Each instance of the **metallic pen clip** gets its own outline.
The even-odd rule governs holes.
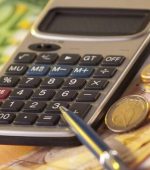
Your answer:
[[[103,154],[102,153],[99,160],[101,165],[107,170],[128,170],[128,169],[124,164],[120,158],[119,159],[118,154],[115,150],[112,150],[108,151],[104,151]]]

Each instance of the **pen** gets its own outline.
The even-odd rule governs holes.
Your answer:
[[[121,159],[116,151],[110,148],[109,147],[96,133],[93,129],[84,122],[81,118],[71,111],[66,108],[62,106],[60,108],[61,114],[62,112],[63,117],[70,126],[73,131],[77,136],[81,142],[82,143],[94,154],[99,161],[102,166],[105,170],[129,170],[122,160]]]

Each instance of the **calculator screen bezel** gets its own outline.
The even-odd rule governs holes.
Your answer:
[[[140,32],[145,28],[148,23],[150,17],[149,12],[150,11],[142,10],[128,10],[122,9],[124,10],[112,9],[94,9],[84,8],[86,9],[78,8],[55,8],[53,9],[48,11],[47,13],[38,26],[38,30],[41,32],[48,34],[52,34],[75,36],[89,36],[87,37],[96,36],[125,36],[132,35],[136,34]],[[136,20],[137,22],[135,23],[132,21]],[[125,22],[125,26],[122,26],[124,23]],[[65,23],[64,27],[63,23]],[[129,22],[129,26],[128,28],[128,24]]]

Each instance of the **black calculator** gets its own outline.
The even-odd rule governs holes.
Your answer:
[[[135,5],[129,0],[127,0],[119,5],[115,0],[111,0],[113,5],[111,8],[107,1],[102,3],[98,0],[87,1],[83,0],[72,1],[64,0],[54,0],[49,2],[39,18],[32,28],[30,32],[1,73],[0,80],[0,144],[46,145],[74,145],[78,143],[74,134],[69,128],[61,116],[59,109],[60,106],[64,106],[80,116],[84,121],[95,129],[103,123],[103,118],[111,104],[117,99],[128,85],[129,82],[138,69],[145,60],[149,52],[148,48],[150,39],[150,4],[145,0]]]

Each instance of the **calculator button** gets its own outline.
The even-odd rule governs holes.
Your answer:
[[[49,88],[56,89],[60,87],[64,81],[62,78],[46,78],[41,84],[41,88],[47,88],[45,89]]]
[[[82,79],[70,78],[68,79],[67,80],[65,83],[64,82],[63,89],[79,89],[83,88],[84,84],[85,86],[86,80]]]
[[[59,115],[55,115],[43,114],[43,116],[42,114],[36,122],[36,125],[41,126],[53,126],[57,124],[60,118],[60,116]]]
[[[114,76],[117,70],[116,68],[108,67],[103,67],[99,68],[96,72],[94,76],[96,78],[110,78]]]
[[[9,75],[24,75],[28,68],[26,65],[18,64],[13,64],[11,65],[10,65],[6,71],[6,74]]]
[[[12,122],[15,118],[15,114],[11,113],[0,113],[0,124],[8,124],[12,123]]]
[[[80,65],[91,66],[95,66],[99,64],[100,64],[100,63],[103,58],[101,55],[88,54],[88,55],[83,56],[83,57],[80,62]]]
[[[3,87],[12,87],[16,86],[19,80],[19,78],[17,77],[3,76],[0,78],[0,86]]]
[[[22,101],[18,101],[8,100],[4,102],[1,107],[1,111],[8,112],[15,112],[20,111],[24,104],[24,102]]]
[[[74,113],[79,115],[80,117],[84,118],[90,110],[91,109],[91,105],[86,103],[74,103],[69,109],[74,112]]]
[[[46,113],[59,113],[60,115],[60,112],[59,107],[62,106],[66,107],[67,109],[69,106],[69,104],[65,102],[52,102],[47,106],[46,111]]]
[[[100,95],[101,94],[97,91],[84,91],[80,93],[77,99],[78,102],[93,102],[97,100]]]
[[[46,106],[46,103],[44,102],[32,101],[28,101],[25,105],[23,109],[23,112],[29,112],[33,113],[31,112],[35,113],[39,113],[43,111]]]
[[[11,94],[9,98],[11,99],[20,100],[24,100],[29,99],[33,92],[32,89],[25,89],[17,88],[19,89],[15,89]]]
[[[71,75],[73,77],[87,78],[91,76],[94,71],[94,69],[89,67],[83,67],[77,66],[79,67],[75,67],[72,72]]]
[[[56,95],[54,100],[57,101],[73,101],[76,97],[78,93],[76,91],[70,90],[72,91],[66,90],[67,91],[63,90],[60,90]]]
[[[31,125],[36,121],[37,117],[37,115],[33,114],[26,114],[22,113],[18,115],[15,119],[13,123],[16,125]]]
[[[8,97],[11,91],[10,89],[6,88],[0,88],[0,100],[5,99]]]
[[[105,89],[109,82],[108,80],[96,79],[91,79],[87,84],[85,88],[85,89],[90,90],[101,90]]]
[[[34,53],[19,53],[15,58],[15,63],[32,63],[36,57],[36,54]]]
[[[123,56],[110,56],[112,55],[108,56],[103,60],[101,65],[106,66],[120,66],[123,62],[125,59],[125,57]]]
[[[49,69],[50,69],[48,65],[44,65],[36,64],[32,66],[31,65],[31,69],[30,67],[26,74],[29,76],[44,76],[48,73]]]
[[[39,83],[40,85],[41,79],[40,78],[34,77],[24,77],[19,83],[19,87],[26,88],[34,88],[38,87]]]
[[[54,51],[60,49],[60,46],[55,44],[40,43],[39,43],[35,44],[32,44],[28,47],[32,50],[37,51]]]
[[[61,77],[68,76],[70,73],[72,69],[70,68],[72,67],[64,66],[53,66],[51,69],[50,73],[49,71],[49,76],[56,77]]]
[[[55,53],[43,53],[39,55],[36,60],[36,63],[41,64],[51,64],[55,63],[56,59],[57,61],[58,55]]]
[[[32,100],[40,100],[47,101],[51,99],[52,99],[55,94],[55,91],[53,90],[43,89],[40,89],[36,90],[32,97]]]
[[[73,65],[77,64],[78,60],[79,62],[80,56],[81,55],[75,54],[63,54],[60,58],[58,62],[58,64],[69,65]]]

